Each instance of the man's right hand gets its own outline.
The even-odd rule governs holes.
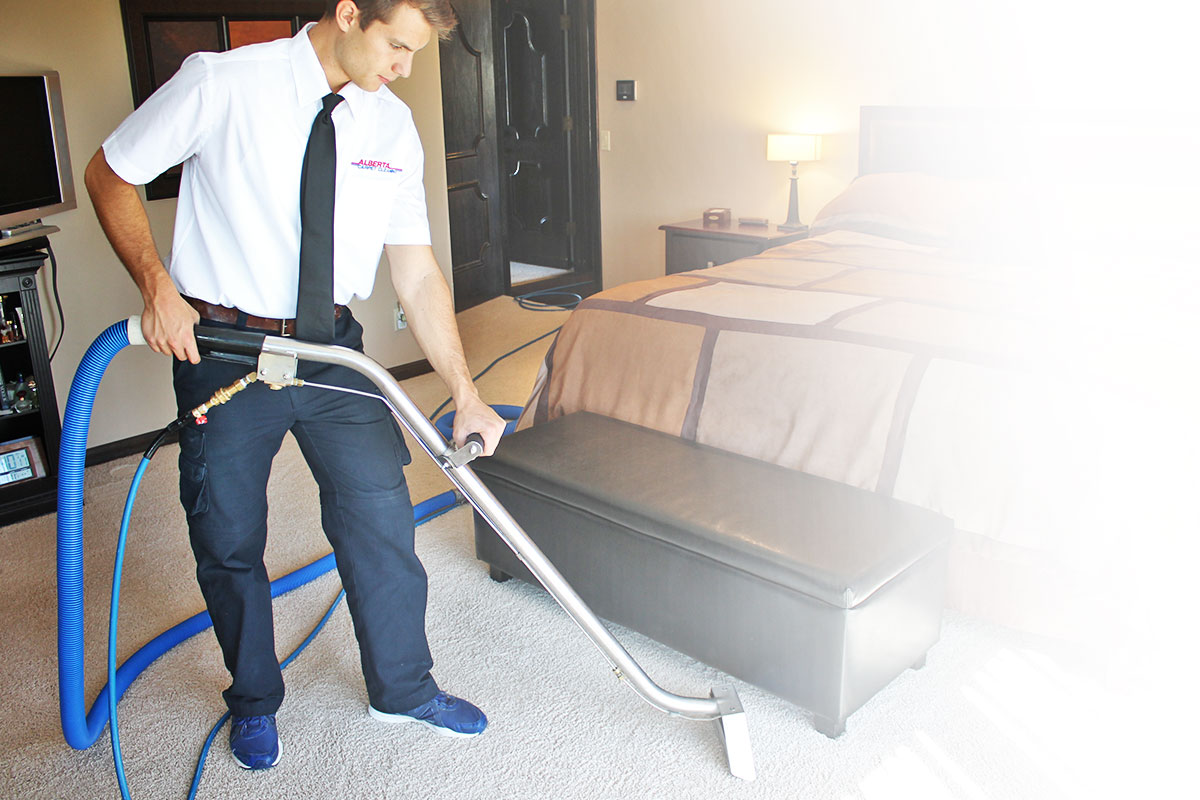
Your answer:
[[[194,327],[201,319],[196,310],[186,302],[168,279],[165,286],[158,287],[157,291],[147,295],[141,322],[142,332],[148,345],[156,352],[172,355],[179,360],[185,360],[194,364],[199,363],[200,357],[194,334]]]

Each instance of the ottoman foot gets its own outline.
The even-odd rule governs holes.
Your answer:
[[[833,739],[838,737],[845,732],[845,719],[833,720],[823,716],[814,714],[813,717],[813,727],[819,732],[829,738]]]

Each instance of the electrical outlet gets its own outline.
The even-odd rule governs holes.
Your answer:
[[[403,330],[407,327],[407,319],[404,310],[398,302],[395,307],[395,327],[396,331]]]

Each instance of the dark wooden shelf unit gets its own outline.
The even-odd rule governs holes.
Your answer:
[[[36,381],[38,404],[36,408],[0,414],[0,457],[5,456],[4,449],[17,447],[28,452],[22,457],[37,463],[34,476],[0,485],[0,526],[54,511],[57,497],[57,463],[61,426],[41,313],[36,276],[48,256],[42,248],[49,244],[43,239],[0,247],[0,291],[6,309],[20,307],[24,326],[21,339],[0,344],[0,370],[6,383],[20,376],[31,377]]]

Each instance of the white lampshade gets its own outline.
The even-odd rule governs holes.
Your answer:
[[[767,139],[767,160],[792,162],[807,161],[814,161],[820,159],[820,136],[804,134],[768,134]]]

